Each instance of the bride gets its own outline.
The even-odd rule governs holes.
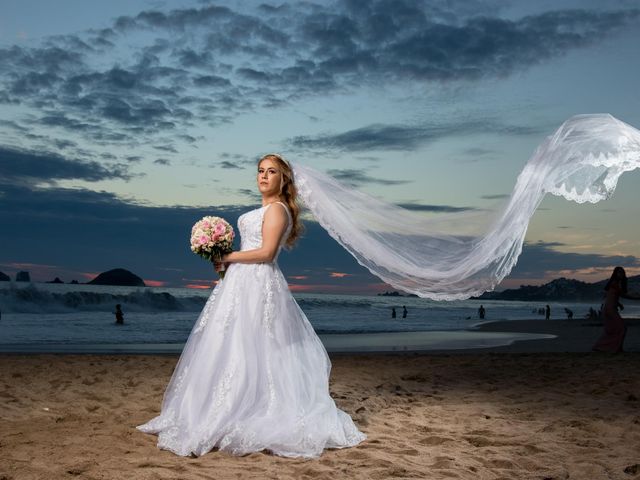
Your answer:
[[[289,291],[286,281],[276,262],[281,246],[293,246],[301,232],[296,201],[297,192],[291,167],[280,155],[268,154],[259,160],[257,180],[263,206],[243,214],[238,220],[242,250],[225,255],[222,260],[229,267],[224,280],[217,284],[193,328],[165,392],[160,415],[137,428],[142,432],[158,434],[158,447],[182,455],[201,455],[215,448],[239,455],[265,450],[286,457],[319,457],[324,448],[342,448],[356,445],[365,439],[348,414],[337,408],[329,393],[330,361],[323,345]],[[219,271],[224,265],[216,263]]]

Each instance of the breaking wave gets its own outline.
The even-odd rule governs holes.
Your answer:
[[[0,308],[1,312],[18,313],[64,313],[74,311],[101,311],[113,309],[119,303],[129,311],[149,312],[160,311],[200,311],[208,298],[201,296],[182,297],[178,298],[167,292],[154,292],[148,289],[119,294],[115,293],[82,291],[76,291],[61,293],[46,291],[31,285],[24,288],[10,288],[0,290]]]

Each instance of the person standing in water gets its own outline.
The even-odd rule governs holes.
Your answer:
[[[592,349],[596,351],[616,353],[623,351],[623,345],[627,330],[625,323],[618,311],[619,306],[623,308],[620,302],[620,298],[625,298],[635,300],[640,300],[640,296],[636,295],[632,295],[627,292],[627,279],[625,270],[619,266],[614,269],[608,282],[605,287],[605,300],[603,309],[604,325],[604,332]]]
[[[116,320],[115,323],[120,325],[124,324],[124,316],[120,304],[117,304],[116,307],[115,316]]]

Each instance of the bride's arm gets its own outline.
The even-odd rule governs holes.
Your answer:
[[[286,229],[288,220],[287,214],[282,206],[276,207],[272,206],[280,204],[274,204],[268,208],[264,215],[262,230],[262,246],[257,249],[233,252],[222,257],[222,263],[267,263],[272,262],[276,255],[280,244],[281,238]]]

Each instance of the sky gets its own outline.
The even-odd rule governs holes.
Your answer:
[[[0,271],[12,275],[26,269],[37,282],[54,279],[88,281],[101,271],[122,267],[139,274],[149,286],[208,288],[216,278],[209,265],[189,252],[189,227],[204,215],[220,215],[235,223],[238,215],[261,204],[255,184],[255,161],[261,155],[275,150],[293,162],[307,163],[386,201],[433,213],[487,208],[509,194],[522,167],[537,146],[565,120],[579,113],[607,113],[640,128],[639,64],[640,1],[494,1],[348,0],[336,2],[176,1],[113,0],[108,2],[21,0],[0,0]],[[498,289],[543,283],[561,276],[593,281],[607,277],[614,265],[624,265],[629,274],[640,274],[640,172],[625,173],[611,199],[594,205],[580,205],[547,195],[529,225],[522,257]],[[360,266],[310,218],[305,218],[306,234],[295,249],[280,256],[279,262],[294,292],[374,293],[391,289]]]

